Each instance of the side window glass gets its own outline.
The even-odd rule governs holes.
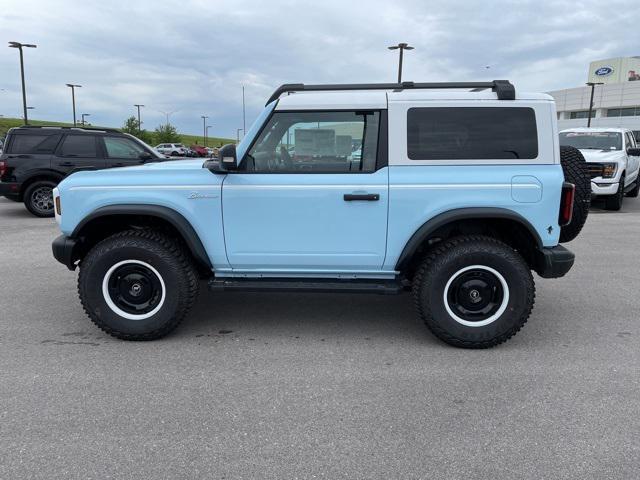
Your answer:
[[[61,135],[14,135],[11,144],[10,152],[6,153],[23,154],[48,154],[53,153]]]
[[[343,173],[374,172],[376,164],[380,111],[343,111],[337,112],[318,111],[314,112],[275,112],[246,156],[244,168],[248,171],[263,172],[302,173],[308,172]]]
[[[60,156],[81,157],[97,157],[95,137],[88,135],[68,135],[64,140],[60,150]]]
[[[103,137],[108,157],[111,158],[122,158],[135,159],[139,158],[140,154],[144,152],[144,148],[133,141],[129,139],[120,137]]]

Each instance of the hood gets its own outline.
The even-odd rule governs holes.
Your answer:
[[[146,164],[128,167],[123,167],[117,170],[127,170],[127,171],[143,169],[145,170],[150,169],[181,170],[190,170],[198,168],[202,168],[205,159],[199,158],[200,159],[186,160],[172,160],[152,162],[146,163]]]
[[[580,151],[584,157],[587,162],[619,162],[625,160],[624,151],[620,150],[604,150],[584,149],[580,149]]]

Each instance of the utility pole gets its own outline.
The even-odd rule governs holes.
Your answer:
[[[28,125],[27,107],[26,94],[25,79],[24,68],[23,51],[23,47],[30,48],[37,48],[37,45],[33,44],[25,44],[18,42],[11,41],[9,44],[9,48],[17,48],[19,51],[20,64],[21,74],[22,92],[23,100],[23,110],[24,124]]]
[[[133,105],[137,108],[137,112],[138,128],[139,134],[141,134],[141,129],[142,131],[141,124],[141,117],[140,108],[146,106],[142,104],[135,104]]]
[[[413,50],[415,47],[410,46],[406,43],[400,43],[394,46],[389,46],[388,49],[393,50],[399,49],[399,56],[398,79],[398,84],[400,84],[402,76],[403,58],[403,54],[404,50]]]
[[[206,120],[210,117],[203,115],[201,117],[203,120],[203,146],[206,146],[206,137],[207,131]]]
[[[76,117],[75,98],[75,88],[78,87],[78,88],[82,87],[81,85],[73,84],[66,84],[66,86],[70,87],[72,92],[72,96],[73,116],[73,125],[76,126]]]
[[[585,84],[591,87],[590,101],[588,115],[588,122],[587,127],[591,127],[591,117],[593,108],[594,90],[596,85],[601,85],[605,83],[603,82],[588,82]]]

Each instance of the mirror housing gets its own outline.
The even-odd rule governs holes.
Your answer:
[[[150,152],[146,151],[145,151],[141,153],[140,152],[139,159],[145,161],[151,160],[155,158]]]
[[[236,150],[236,144],[227,144],[219,149],[218,157],[220,168],[224,171],[228,171],[237,170],[238,166]]]
[[[640,148],[628,148],[627,150],[627,154],[631,156],[640,156]]]
[[[208,169],[214,173],[227,173],[238,169],[237,161],[236,148],[236,144],[227,144],[219,149],[218,157],[209,159],[204,162],[203,167]]]

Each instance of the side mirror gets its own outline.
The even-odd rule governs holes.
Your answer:
[[[152,154],[146,151],[145,151],[141,153],[140,152],[139,159],[145,161],[146,161],[150,160],[154,158]]]
[[[223,171],[228,171],[237,170],[238,166],[237,163],[236,144],[227,144],[220,148],[218,156],[220,167]]]
[[[628,148],[627,150],[627,154],[630,156],[640,156],[640,148]]]

